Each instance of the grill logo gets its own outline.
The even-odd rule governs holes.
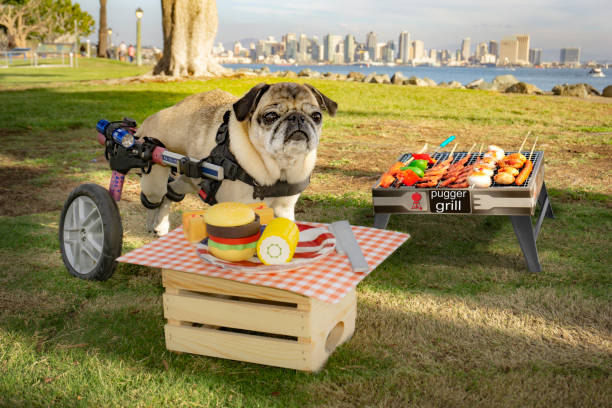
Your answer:
[[[421,204],[422,198],[423,198],[421,194],[417,192],[416,192],[411,195],[411,198],[413,202],[411,209],[413,210],[417,210],[421,211],[424,209],[423,208]]]

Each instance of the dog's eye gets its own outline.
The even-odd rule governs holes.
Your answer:
[[[315,123],[320,123],[322,119],[322,116],[320,112],[313,112],[311,115],[312,118]]]
[[[265,123],[265,124],[269,125],[276,121],[280,116],[276,113],[274,112],[270,112],[263,115],[263,119]]]

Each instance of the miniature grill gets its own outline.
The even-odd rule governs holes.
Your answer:
[[[533,169],[526,181],[521,185],[503,185],[492,182],[491,186],[486,188],[460,188],[440,187],[440,182],[437,187],[421,188],[403,186],[398,188],[390,187],[386,188],[378,187],[378,182],[372,189],[374,214],[421,214],[425,213],[438,214],[509,215],[534,215],[538,197],[544,181],[544,151],[533,151],[533,153],[527,152],[521,152],[534,164]],[[435,160],[442,161],[448,158],[449,152],[442,152],[432,155]],[[458,162],[468,154],[468,152],[455,152],[452,163]],[[465,166],[472,164],[484,154],[474,153]],[[404,154],[397,160],[405,162],[411,154]]]

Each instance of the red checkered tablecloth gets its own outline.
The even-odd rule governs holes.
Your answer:
[[[410,237],[408,234],[387,230],[357,226],[351,226],[370,268],[366,273],[353,272],[347,256],[334,253],[309,266],[287,272],[263,274],[255,274],[223,269],[201,260],[196,253],[195,247],[185,240],[181,227],[158,239],[126,254],[117,259],[120,262],[136,264],[193,273],[286,290],[331,303],[338,302],[363,279]],[[303,223],[315,226],[324,226],[327,224]]]

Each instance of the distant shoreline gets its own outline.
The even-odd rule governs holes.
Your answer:
[[[416,66],[415,67],[404,65],[386,66],[382,65],[372,66],[326,64],[322,65],[283,65],[261,64],[223,64],[223,66],[239,71],[256,70],[267,70],[271,73],[290,71],[298,73],[306,68],[324,75],[325,73],[346,75],[352,72],[359,72],[366,75],[373,74],[387,75],[391,78],[397,71],[407,78],[414,77],[431,79],[437,83],[456,81],[466,85],[475,80],[482,79],[487,82],[491,82],[494,78],[500,75],[513,75],[519,81],[535,85],[544,91],[551,91],[554,86],[565,84],[586,83],[601,91],[607,86],[612,84],[612,69],[602,69],[605,77],[599,78],[590,76],[588,68],[546,68],[518,67],[514,68],[508,67],[478,67],[474,66],[466,67],[454,66],[450,67]]]

